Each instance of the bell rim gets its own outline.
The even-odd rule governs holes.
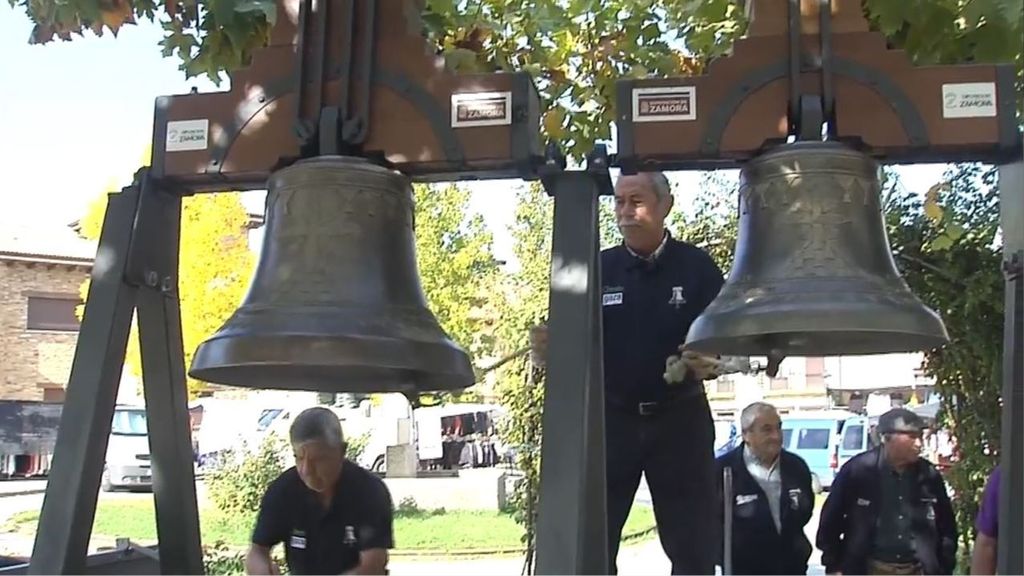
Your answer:
[[[269,336],[249,335],[214,337],[202,343],[196,350],[189,369],[189,376],[204,382],[238,387],[261,388],[266,386],[241,381],[236,376],[256,370],[289,372],[296,380],[303,380],[302,372],[332,371],[336,374],[355,373],[404,374],[412,380],[451,382],[435,390],[452,390],[468,388],[475,384],[475,376],[468,354],[451,340],[423,341],[383,337],[369,338],[352,336],[296,335],[273,334]],[[281,389],[321,389],[314,385],[300,386],[276,385],[265,387]],[[335,383],[329,386],[332,390],[343,391],[344,385]],[[366,386],[357,386],[352,391],[364,391]],[[277,376],[274,381],[287,380],[287,376]],[[410,384],[411,389],[427,390]],[[265,380],[262,375],[252,380]]]

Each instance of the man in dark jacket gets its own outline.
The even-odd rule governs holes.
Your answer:
[[[943,479],[932,464],[920,456],[923,423],[920,417],[907,409],[897,408],[886,413],[879,418],[878,431],[883,441],[881,446],[856,456],[846,463],[835,478],[821,513],[817,538],[826,572],[832,574],[952,574],[956,562],[957,540],[956,523]]]
[[[813,515],[814,496],[809,468],[801,457],[782,450],[781,421],[775,408],[768,403],[754,402],[742,411],[740,420],[743,440],[741,445],[717,459],[719,483],[724,469],[731,468],[733,489],[730,498],[732,509],[732,574],[806,574],[808,560],[812,549],[803,529]],[[724,513],[722,500],[718,509]]]

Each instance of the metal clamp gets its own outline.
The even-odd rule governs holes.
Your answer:
[[[802,141],[819,141],[827,127],[826,137],[831,139],[835,136],[834,115],[833,62],[831,27],[831,0],[819,0],[819,36],[820,58],[813,68],[821,72],[820,94],[804,94],[801,88],[801,73],[803,69],[804,60],[801,48],[801,19],[800,0],[788,0],[789,46],[788,74],[789,82],[789,105],[790,133]]]
[[[374,47],[376,40],[376,1],[359,1],[359,8],[363,21],[358,28],[362,33],[361,61],[353,62],[355,47],[357,0],[303,0],[299,10],[296,91],[297,96],[295,130],[304,156],[347,154],[358,148],[367,139],[374,70]],[[348,45],[342,47],[340,63],[334,71],[328,67],[327,27],[333,10],[342,10],[346,29],[345,39]],[[336,103],[324,104],[325,87],[328,82],[339,76],[343,81]],[[360,86],[360,98],[355,98],[354,88]]]

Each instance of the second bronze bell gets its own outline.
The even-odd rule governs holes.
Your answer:
[[[361,159],[345,157],[319,157],[301,161],[272,175],[268,188],[265,235],[259,263],[244,302],[219,331],[197,348],[189,375],[203,381],[252,388],[312,390],[327,392],[394,392],[415,393],[466,388],[475,382],[468,355],[450,340],[428,308],[421,288],[415,254],[412,188],[407,177]]]
[[[879,169],[873,158],[835,142],[798,142],[780,146],[747,163],[741,170],[739,197],[739,230],[733,265],[724,288],[689,329],[686,348],[711,354],[785,357],[871,354],[922,351],[940,346],[948,340],[942,320],[910,291],[898,272],[887,240],[881,208]]]

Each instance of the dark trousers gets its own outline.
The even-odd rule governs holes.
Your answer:
[[[609,403],[606,409],[607,497],[610,567],[611,574],[617,574],[616,560],[623,528],[630,511],[642,473],[646,474],[661,544],[672,565],[672,574],[714,574],[719,530],[716,508],[716,491],[713,444],[714,427],[707,399],[702,392],[676,401],[652,415],[640,415],[638,410],[629,411],[625,406]]]

